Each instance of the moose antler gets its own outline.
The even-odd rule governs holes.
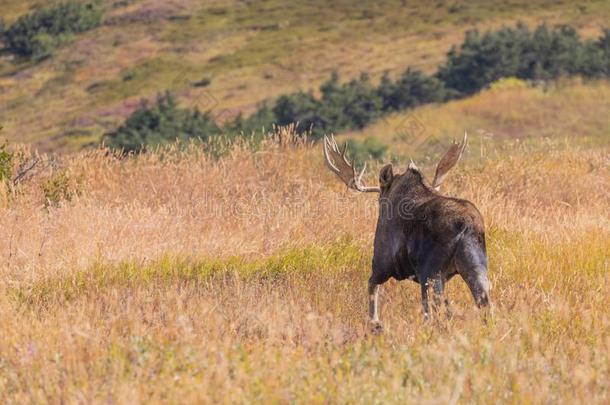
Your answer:
[[[347,187],[360,192],[380,192],[380,187],[368,187],[363,183],[362,178],[366,168],[366,163],[358,176],[356,176],[356,171],[353,165],[346,159],[347,142],[341,152],[334,138],[331,134],[331,137],[324,136],[324,149],[325,161],[329,169],[337,175],[347,186]]]
[[[443,157],[442,157],[437,166],[434,179],[432,186],[435,190],[439,189],[441,184],[444,180],[451,169],[456,165],[463,153],[467,143],[467,134],[465,131],[463,141],[460,143],[456,143],[454,140],[453,143]]]

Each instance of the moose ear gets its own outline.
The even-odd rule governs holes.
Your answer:
[[[391,183],[393,179],[394,174],[393,173],[393,168],[391,164],[387,164],[381,169],[379,179],[380,187],[383,188],[388,187]]]

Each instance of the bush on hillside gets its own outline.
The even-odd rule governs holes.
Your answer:
[[[550,29],[544,24],[538,27],[534,32],[530,32],[525,25],[519,24],[514,28],[503,28],[497,31],[480,34],[477,30],[469,31],[460,47],[452,47],[447,56],[447,62],[440,67],[436,77],[444,82],[445,86],[458,92],[463,95],[468,95],[478,91],[501,78],[514,76],[522,79],[543,80],[553,79],[563,75],[581,75],[587,77],[608,76],[608,29],[598,41],[581,41],[578,34],[572,27],[566,26]]]
[[[98,1],[82,2],[74,0],[68,0],[53,7],[37,9],[21,17],[13,24],[2,32],[2,41],[10,52],[22,57],[40,59],[50,56],[55,48],[67,40],[71,35],[93,29],[101,23],[102,11]]]
[[[610,28],[604,29],[604,31],[602,36],[596,41],[588,41],[583,52],[582,59],[580,66],[581,74],[588,77],[610,77]]]
[[[104,141],[107,146],[127,152],[140,152],[148,147],[168,144],[178,140],[185,141],[195,139],[206,142],[223,132],[208,113],[202,113],[195,109],[191,110],[178,108],[171,93],[167,92],[163,95],[158,96],[156,101],[152,106],[144,99],[139,108],[130,115],[122,126],[115,131],[104,135]]]
[[[523,55],[524,65],[518,73],[521,78],[540,79],[552,79],[565,74],[578,74],[582,73],[582,66],[588,62],[585,58],[585,50],[586,46],[581,42],[577,32],[572,28],[567,26],[563,26],[556,30],[549,30],[547,26],[543,25],[536,29],[530,39],[525,45]]]
[[[8,148],[8,144],[9,143],[5,142],[0,145],[0,184],[3,183],[8,184],[12,177],[13,165],[13,154]]]
[[[272,129],[272,127],[275,121],[275,116],[272,110],[266,102],[264,102],[259,105],[257,109],[253,114],[246,118],[240,113],[230,122],[225,125],[224,129],[227,133],[236,135],[242,135],[246,136],[251,135],[260,135]]]
[[[505,28],[482,35],[476,30],[468,31],[460,48],[452,47],[447,56],[447,62],[439,69],[437,76],[449,88],[454,89],[463,94],[471,94],[481,89],[485,86],[503,77],[517,76],[523,68],[525,62],[522,57],[530,35],[526,27],[520,24],[516,29]]]
[[[581,75],[585,77],[608,77],[610,73],[610,28],[596,41],[581,41],[575,30],[565,25],[551,30],[543,24],[531,33],[523,23],[513,28],[506,28],[482,34],[475,30],[467,32],[461,47],[453,47],[448,53],[446,62],[433,77],[408,67],[395,81],[386,73],[377,86],[372,85],[367,74],[343,84],[336,72],[319,87],[320,98],[312,92],[301,91],[281,96],[273,103],[262,103],[254,113],[246,118],[240,115],[220,129],[209,115],[176,109],[173,100],[162,100],[153,108],[144,106],[128,119],[125,125],[106,138],[108,146],[140,151],[144,145],[165,143],[173,140],[196,137],[205,141],[211,136],[223,133],[228,141],[239,135],[261,135],[275,125],[285,126],[297,123],[297,133],[307,133],[315,140],[327,133],[363,128],[386,114],[416,107],[423,104],[445,101],[460,96],[472,94],[505,78],[515,78],[519,80],[548,80],[564,75]]]
[[[317,114],[319,107],[319,103],[315,98],[312,93],[301,92],[297,92],[292,94],[280,96],[277,100],[272,110],[274,118],[274,123],[281,126],[288,125],[294,123],[298,123],[299,132],[306,132],[311,128],[320,126],[319,118]]]
[[[82,184],[81,179],[75,178],[67,171],[63,170],[56,174],[41,185],[41,190],[43,195],[44,205],[46,208],[53,207],[58,207],[63,202],[69,202],[82,194]]]
[[[347,141],[348,157],[356,166],[362,166],[366,161],[373,160],[377,162],[381,162],[385,159],[388,146],[382,143],[374,137],[367,137],[361,142],[354,139],[350,139]]]
[[[329,79],[321,85],[320,90],[322,96],[319,100],[310,92],[298,92],[282,96],[278,98],[272,110],[273,116],[256,111],[255,115],[262,115],[273,123],[279,125],[288,125],[294,123],[298,123],[297,131],[302,132],[309,132],[315,140],[326,133],[339,131],[347,129],[358,129],[363,128],[379,117],[382,111],[382,100],[366,74],[357,79],[341,84],[337,73],[333,73]]]
[[[383,107],[383,111],[387,112],[398,111],[415,107],[422,104],[444,101],[449,95],[442,82],[436,78],[428,76],[420,71],[408,68],[399,78],[395,83],[385,74],[382,78],[377,91],[382,99]]]
[[[322,95],[318,114],[321,125],[317,128],[313,127],[313,135],[319,137],[324,133],[340,131],[346,129],[360,129],[377,119],[380,115],[382,104],[381,99],[370,82],[368,75],[364,73],[357,79],[352,80],[344,84],[340,84],[339,75],[335,72],[320,88]]]

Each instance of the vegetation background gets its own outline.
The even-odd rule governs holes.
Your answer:
[[[394,81],[410,66],[430,76],[446,61],[450,46],[461,44],[468,29],[495,30],[522,21],[530,26],[570,24],[584,41],[602,38],[610,13],[608,1],[558,2],[554,1],[386,2],[176,1],[130,0],[97,2],[57,24],[60,35],[21,32],[38,47],[35,55],[17,55],[6,47],[0,56],[0,134],[9,141],[0,148],[0,295],[0,401],[11,403],[252,403],[609,403],[610,395],[610,313],[609,309],[610,193],[610,85],[607,78],[579,75],[535,82],[511,77],[497,80],[472,95],[389,113],[359,128],[342,130],[337,140],[348,140],[356,160],[369,163],[368,183],[374,183],[380,163],[391,160],[403,169],[412,157],[429,175],[443,150],[466,129],[471,139],[467,152],[442,192],[474,201],[486,218],[494,315],[486,325],[481,320],[463,283],[456,279],[447,288],[456,316],[424,324],[416,284],[388,282],[382,289],[382,318],[387,331],[380,337],[368,335],[365,286],[370,269],[377,200],[346,191],[324,167],[320,147],[303,139],[292,126],[266,130],[266,135],[236,137],[230,144],[219,138],[203,144],[187,139],[133,156],[97,147],[105,134],[117,130],[145,100],[152,106],[166,90],[173,94],[168,131],[213,130],[212,122],[222,124],[258,111],[261,102],[303,90],[319,98],[320,88],[336,70],[344,84],[365,72],[377,84],[387,70]],[[4,31],[42,2],[0,0]]]

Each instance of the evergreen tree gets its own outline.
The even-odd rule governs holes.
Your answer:
[[[428,103],[442,101],[447,97],[447,93],[442,82],[438,79],[434,77],[429,77],[420,71],[408,68],[395,83],[391,83],[387,78],[384,83],[383,78],[378,89],[378,94],[384,93],[383,103],[385,111],[398,111]]]
[[[529,33],[526,27],[522,24],[518,24],[517,29],[503,28],[495,32],[489,32],[483,35],[476,30],[468,31],[460,48],[452,47],[447,56],[447,62],[439,70],[436,76],[449,88],[455,89],[462,94],[467,95],[478,91],[487,85],[503,77],[517,76],[522,69],[524,52],[528,43]]]
[[[82,2],[74,0],[69,0],[50,8],[41,8],[21,17],[7,29],[2,32],[2,40],[8,50],[17,55],[28,58],[41,59],[50,56],[55,48],[67,40],[71,35],[93,29],[100,24],[103,12],[98,1]]]
[[[276,120],[273,111],[266,102],[260,103],[257,109],[253,114],[246,118],[240,113],[230,122],[223,128],[226,133],[230,134],[241,135],[262,134],[266,131],[271,130]]]
[[[319,107],[319,103],[315,98],[311,92],[308,93],[300,91],[292,94],[280,96],[272,110],[275,117],[275,123],[278,125],[288,125],[294,123],[298,123],[298,130],[303,131],[307,131],[311,129],[318,129],[321,125],[317,112]]]
[[[181,109],[176,106],[175,100],[171,93],[167,92],[157,97],[156,103],[151,105],[144,99],[139,108],[130,115],[122,126],[115,131],[105,135],[104,141],[107,146],[116,149],[121,149],[127,152],[138,152],[144,150],[148,147],[171,143],[177,140],[187,141],[191,139],[197,139],[206,142],[212,137],[220,135],[222,131],[208,113],[202,113],[197,110],[191,110]]]
[[[435,77],[409,67],[395,82],[385,72],[376,88],[364,72],[359,78],[342,84],[337,73],[333,72],[328,80],[320,86],[320,99],[311,92],[300,91],[279,97],[273,105],[262,103],[253,114],[246,118],[240,114],[221,129],[208,114],[177,108],[170,93],[159,97],[156,104],[150,107],[145,101],[117,131],[106,135],[105,140],[109,146],[132,151],[142,150],[148,145],[159,145],[179,139],[199,139],[206,142],[212,137],[221,135],[229,140],[234,136],[260,134],[274,125],[298,124],[297,131],[311,131],[315,139],[327,133],[363,128],[384,114],[474,93],[501,78],[514,76],[524,79],[551,79],[563,75],[581,75],[587,77],[607,77],[610,73],[610,28],[596,41],[581,41],[576,31],[566,25],[553,30],[542,24],[532,33],[521,23],[514,28],[506,28],[481,34],[476,30],[468,31],[460,47],[452,47],[448,54],[446,63],[440,67]],[[356,147],[372,156],[382,149],[370,142]]]
[[[382,107],[382,101],[376,90],[370,83],[368,75],[362,74],[359,79],[353,80],[343,85],[339,84],[339,77],[337,73],[333,73],[330,79],[321,86],[322,97],[320,101],[318,114],[321,125],[319,129],[325,132],[337,132],[346,129],[362,128],[379,117]]]
[[[549,30],[546,25],[541,25],[536,29],[525,47],[524,53],[524,65],[518,76],[522,78],[533,79],[550,79],[558,77],[563,74],[576,74],[580,71],[579,67],[583,64],[582,57],[583,47],[576,31],[572,28],[564,25],[557,30]]]

